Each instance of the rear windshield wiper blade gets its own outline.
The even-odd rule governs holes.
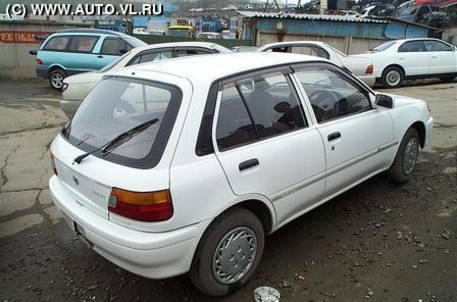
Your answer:
[[[73,162],[74,163],[80,164],[82,160],[91,154],[101,150],[103,153],[105,155],[109,153],[114,149],[128,141],[135,136],[145,130],[150,126],[154,124],[159,121],[158,117],[151,120],[138,125],[131,129],[120,134],[100,147],[90,152],[85,153],[75,158]]]

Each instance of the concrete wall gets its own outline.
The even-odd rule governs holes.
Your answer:
[[[40,45],[38,40],[31,43],[24,42],[16,43],[6,43],[1,41],[5,41],[5,37],[1,37],[0,43],[0,78],[11,78],[15,79],[20,78],[36,78],[35,67],[35,56],[29,54],[29,50],[38,49]],[[74,27],[87,27],[87,24],[69,24],[65,23],[34,21],[25,20],[23,21],[0,21],[0,34],[7,32],[22,33],[26,32],[31,34],[42,35],[51,33],[63,28]]]

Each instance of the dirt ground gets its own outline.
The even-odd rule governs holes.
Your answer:
[[[124,271],[100,256],[75,237],[56,211],[50,200],[47,181],[52,172],[49,167],[49,144],[66,119],[58,107],[58,94],[47,88],[43,81],[14,82],[0,81],[0,170],[1,174],[0,195],[0,301],[253,301],[253,291],[260,286],[270,286],[280,290],[282,301],[457,301],[457,82],[443,84],[436,82],[431,84],[411,83],[407,86],[386,92],[413,96],[427,100],[436,122],[431,146],[421,152],[413,177],[406,185],[392,185],[384,175],[378,175],[298,219],[267,238],[265,250],[259,269],[247,285],[233,295],[222,298],[211,298],[198,293],[185,276],[162,280],[149,280]]]

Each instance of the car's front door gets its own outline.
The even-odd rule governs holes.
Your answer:
[[[309,113],[305,114],[302,104],[288,74],[289,70],[284,71],[262,72],[227,80],[221,84],[217,99],[213,136],[213,143],[216,155],[226,175],[232,189],[236,195],[261,194],[273,202],[279,224],[298,215],[309,205],[318,201],[322,197],[325,181],[325,160],[324,147],[319,133],[316,128],[309,126]]]
[[[328,64],[303,65],[294,67],[295,75],[301,83],[313,109],[316,118],[317,128],[323,140],[326,157],[326,184],[325,195],[330,196],[354,184],[361,179],[368,177],[388,167],[393,157],[395,143],[392,119],[388,109],[373,107],[370,98],[370,93],[353,79],[337,68]]]

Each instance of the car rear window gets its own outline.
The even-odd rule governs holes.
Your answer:
[[[137,80],[119,77],[111,77],[103,80],[92,90],[69,123],[64,127],[62,134],[71,144],[86,152],[92,152],[93,155],[115,163],[138,168],[151,168],[159,162],[171,132],[182,98],[182,91],[175,86],[157,82]],[[109,144],[114,138],[122,136],[115,144]],[[137,131],[130,131],[136,127]],[[107,150],[106,145],[111,146]]]

